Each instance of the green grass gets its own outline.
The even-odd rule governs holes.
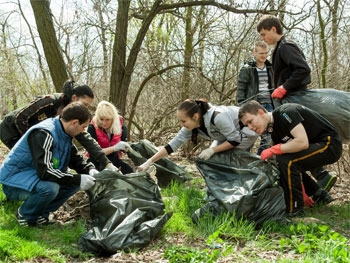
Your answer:
[[[216,217],[205,215],[196,226],[190,218],[194,211],[204,205],[205,190],[198,187],[198,178],[196,183],[179,184],[175,183],[161,190],[167,211],[172,211],[173,215],[159,234],[156,242],[144,249],[151,250],[164,249],[163,257],[170,262],[216,262],[229,257],[230,262],[336,262],[345,263],[349,262],[349,240],[344,235],[349,233],[349,216],[350,204],[317,207],[307,210],[307,215],[316,218],[321,221],[306,224],[299,219],[289,226],[283,226],[272,223],[267,223],[257,231],[252,224],[227,213]],[[85,254],[77,250],[77,242],[81,234],[86,231],[86,222],[82,220],[63,226],[49,226],[37,228],[27,228],[19,227],[14,215],[20,203],[16,202],[7,202],[0,206],[0,262],[83,262],[93,258],[93,255]],[[187,240],[178,244],[167,241],[166,237],[171,237],[177,235],[182,236]],[[4,199],[4,195],[0,190],[0,202]]]
[[[82,220],[72,224],[63,226],[59,225],[44,226],[31,228],[20,227],[15,218],[15,213],[20,204],[19,202],[8,201],[0,206],[0,262],[35,262],[35,259],[44,259],[48,262],[65,262],[69,259],[83,260],[88,258],[88,255],[80,252],[77,248],[77,241],[82,233],[86,232],[85,222]],[[0,202],[5,199],[2,191],[0,191]]]

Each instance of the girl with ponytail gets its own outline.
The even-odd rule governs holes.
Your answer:
[[[182,127],[176,136],[165,146],[156,153],[138,168],[138,170],[146,170],[151,165],[158,160],[177,150],[182,144],[191,139],[194,144],[196,144],[198,136],[208,140],[213,140],[217,143],[199,153],[199,158],[207,160],[215,153],[237,148],[245,150],[250,149],[250,148],[258,137],[258,135],[248,130],[242,132],[238,116],[239,107],[233,106],[214,106],[203,99],[195,100],[187,99],[178,106],[177,113],[177,117]]]

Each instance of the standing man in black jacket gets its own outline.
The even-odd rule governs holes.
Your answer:
[[[307,85],[311,83],[310,67],[309,66],[302,51],[294,41],[285,37],[283,34],[283,29],[280,20],[276,17],[272,15],[264,15],[259,21],[257,28],[261,38],[264,41],[269,45],[274,45],[275,47],[272,56],[272,62],[274,74],[274,81],[275,89],[271,96],[272,98],[281,99],[290,92],[307,89]]]

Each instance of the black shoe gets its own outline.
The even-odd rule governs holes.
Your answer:
[[[333,187],[337,180],[337,178],[335,174],[331,172],[325,171],[323,171],[318,177],[317,179],[318,183],[320,186],[322,188],[328,192],[329,192],[332,187]]]
[[[19,207],[16,213],[16,218],[20,226],[29,227],[34,227],[38,225],[34,222],[27,222],[24,217],[20,214],[19,209]]]
[[[39,216],[36,223],[38,224],[36,225],[51,225],[56,223],[52,221],[49,221],[49,219],[42,216]]]
[[[315,205],[320,204],[328,204],[334,201],[334,200],[329,194],[326,190],[323,189],[319,189],[314,195],[312,198],[314,200],[315,204]]]
[[[49,219],[42,217],[44,216],[39,216],[36,222],[30,222],[26,221],[24,217],[20,214],[19,209],[18,209],[16,214],[16,218],[18,222],[21,226],[28,227],[35,227],[39,225],[47,225],[54,224],[54,222],[50,222]]]
[[[301,217],[305,217],[305,213],[304,209],[301,208],[301,209],[296,210],[291,213],[287,213],[287,218]]]

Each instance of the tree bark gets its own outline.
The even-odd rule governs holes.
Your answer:
[[[56,35],[51,14],[50,5],[50,1],[46,0],[39,1],[37,0],[30,0],[31,4],[34,14],[38,30],[46,59],[55,88],[57,92],[61,92],[64,83],[68,78],[66,67]]]
[[[194,33],[192,29],[192,7],[187,7],[186,20],[186,37],[184,55],[184,62],[185,66],[184,68],[182,81],[181,98],[182,101],[188,98],[190,93],[190,80],[192,57],[193,39],[193,35]]]

